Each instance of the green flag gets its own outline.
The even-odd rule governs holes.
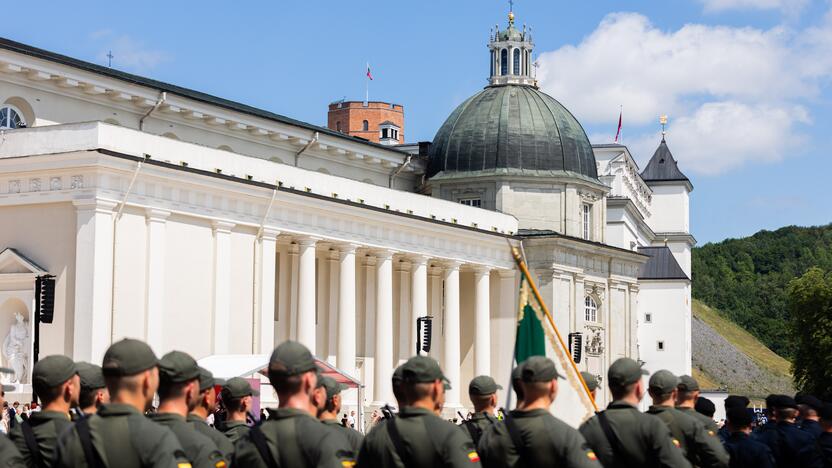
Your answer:
[[[543,314],[539,314],[540,307],[533,294],[530,294],[530,289],[527,281],[525,275],[521,275],[520,288],[520,297],[516,335],[515,358],[517,363],[521,363],[531,356],[545,356],[545,340],[543,326],[538,316]]]

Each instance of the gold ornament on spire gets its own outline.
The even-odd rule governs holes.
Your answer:
[[[513,7],[513,0],[509,0],[510,8],[509,15],[508,13],[509,27],[513,26],[515,17],[514,18]]]
[[[662,127],[662,135],[664,139],[664,137],[666,133],[666,126],[668,122],[668,118],[667,115],[661,115],[659,121],[660,119],[660,124]]]

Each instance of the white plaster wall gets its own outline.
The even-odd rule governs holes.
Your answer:
[[[563,227],[562,220],[562,187],[514,183],[503,187],[501,191],[502,201],[502,211],[513,215],[517,218],[521,229],[546,229],[562,232]]]
[[[232,230],[231,239],[231,302],[230,353],[248,354],[253,352],[252,344],[253,316],[253,298],[254,294],[253,283],[254,264],[253,266],[255,232],[250,229],[239,229]]]
[[[117,224],[115,238],[116,245],[115,254],[113,309],[113,340],[119,340],[126,337],[140,339],[147,339],[146,320],[147,254],[147,229],[145,215],[143,211],[135,209],[126,209]]]
[[[677,375],[690,374],[691,370],[690,339],[690,308],[688,296],[688,281],[642,281],[640,285],[638,319],[639,353],[641,359],[646,362],[645,366],[651,373],[661,369],[667,369]],[[665,341],[665,351],[657,351],[657,341]],[[645,313],[652,313],[652,323],[645,323]]]
[[[647,221],[655,233],[666,232],[689,232],[689,194],[684,184],[674,185],[665,185],[655,184],[651,186],[653,193],[651,206],[652,212]]]

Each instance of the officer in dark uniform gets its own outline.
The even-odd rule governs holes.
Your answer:
[[[810,434],[817,439],[823,431],[819,421],[819,413],[824,404],[816,397],[812,395],[802,395],[799,401],[796,397],[795,399],[798,404],[799,414],[801,419],[800,424],[800,428]]]
[[[820,423],[823,431],[818,438],[818,442],[824,461],[824,466],[827,468],[832,468],[832,405],[826,404],[820,409]]]
[[[599,412],[579,427],[581,432],[604,466],[627,467],[641,467],[650,465],[664,467],[690,467],[689,462],[685,459],[681,449],[672,443],[670,431],[661,420],[653,416],[641,413],[637,408],[645,393],[642,376],[647,374],[640,364],[629,358],[619,358],[608,368],[607,381],[613,400],[604,411]]]
[[[730,468],[773,468],[775,463],[769,447],[757,441],[750,437],[752,418],[751,412],[745,407],[737,405],[727,409],[727,420],[725,426],[730,433],[724,445],[730,456]]]
[[[221,394],[222,401],[226,409],[226,418],[223,430],[225,434],[233,444],[249,431],[246,419],[253,406],[253,396],[259,396],[259,391],[255,391],[247,380],[239,377],[235,377],[228,380],[222,389]]]
[[[709,399],[705,397],[699,396],[696,401],[694,408],[696,412],[705,416],[712,420],[716,410],[713,402]]]
[[[724,400],[724,406],[727,414],[728,410],[735,407],[746,409],[750,403],[750,401],[746,396],[730,395]],[[718,430],[718,437],[723,444],[727,441],[731,433],[727,424],[725,424]]]
[[[767,432],[776,430],[776,414],[774,408],[774,403],[782,395],[770,394],[765,399],[765,406],[766,420],[765,424],[757,427],[753,430],[752,435],[756,438]]]
[[[474,413],[471,418],[463,421],[463,426],[469,433],[475,445],[478,444],[482,436],[497,421],[495,414],[497,403],[497,390],[502,389],[502,386],[498,385],[491,376],[482,375],[474,378],[469,384],[468,393],[471,401],[474,407]]]
[[[158,391],[159,399],[159,406],[157,412],[150,417],[153,421],[172,430],[194,468],[226,468],[228,462],[211,439],[195,430],[185,419],[188,414],[197,404],[199,397],[199,368],[195,360],[186,353],[179,351],[172,351],[163,356],[159,362],[160,382]]]
[[[511,411],[504,420],[497,423],[485,433],[478,447],[484,467],[545,466],[600,467],[597,457],[579,432],[553,416],[549,410],[556,397],[558,389],[558,379],[562,378],[551,360],[542,356],[533,356],[523,362],[521,376],[524,397],[523,408]]]
[[[40,360],[34,365],[32,373],[32,384],[43,405],[41,410],[32,413],[28,420],[12,429],[10,437],[29,466],[42,467],[52,467],[58,436],[71,426],[70,409],[78,404],[78,398],[80,390],[80,379],[74,362],[66,356],[54,355]]]
[[[235,444],[235,455],[234,466],[257,468],[331,467],[351,467],[355,459],[349,443],[341,434],[322,424],[315,418],[316,408],[312,399],[319,375],[314,358],[307,348],[298,342],[288,341],[279,345],[271,355],[268,371],[269,380],[278,395],[279,406],[262,425],[254,427]]]
[[[352,448],[353,452],[357,454],[363,440],[363,436],[360,432],[348,427],[342,426],[338,420],[338,416],[342,407],[341,392],[347,387],[329,377],[322,376],[319,381],[320,395],[322,402],[318,407],[318,413],[317,418],[324,424],[333,430],[341,433],[349,442]]]
[[[402,367],[400,388],[407,402],[407,406],[403,406],[397,416],[380,421],[365,438],[358,456],[358,467],[475,467],[480,466],[479,456],[467,433],[457,426],[437,416],[435,412],[440,408],[444,397],[446,379],[436,361],[427,356],[416,356],[409,359]]]
[[[17,468],[23,468],[27,466],[22,456],[14,444],[7,436],[0,434],[0,467]],[[0,408],[2,408],[5,401],[5,392],[15,390],[15,386],[0,384]],[[14,370],[7,368],[0,368],[0,373],[5,374],[13,374]]]
[[[793,398],[785,395],[779,395],[773,402],[777,422],[774,430],[768,430],[757,435],[757,440],[767,445],[771,451],[778,467],[789,467],[798,466],[802,468],[819,468],[823,466],[823,460],[818,446],[813,436],[799,428],[795,422],[799,412],[797,405]]]
[[[677,390],[678,378],[667,370],[659,370],[650,377],[648,391],[653,401],[647,413],[656,416],[664,422],[668,427],[675,445],[679,445],[688,460],[693,465],[704,467],[728,467],[729,456],[715,435],[709,435],[702,423],[674,408],[674,403]]]
[[[77,362],[76,366],[80,380],[79,408],[82,416],[89,416],[96,413],[98,409],[101,405],[109,403],[109,395],[101,367],[97,365],[85,362]]]
[[[681,411],[701,421],[710,435],[716,435],[719,429],[715,421],[711,418],[699,413],[695,409],[695,405],[700,393],[700,388],[698,382],[692,377],[688,375],[683,375],[679,377],[678,390],[676,400],[676,408]]]
[[[196,405],[187,416],[186,420],[198,432],[210,438],[215,444],[222,454],[225,459],[229,461],[233,459],[234,449],[233,443],[224,434],[208,425],[206,421],[208,415],[212,414],[216,411],[217,403],[217,395],[215,391],[215,386],[221,386],[225,384],[225,380],[214,378],[212,373],[206,369],[200,367],[199,386],[199,398]]]
[[[165,467],[189,468],[190,464],[174,434],[169,429],[151,421],[142,414],[150,407],[159,382],[157,358],[149,346],[139,340],[126,339],[112,344],[103,357],[102,368],[112,402],[102,406],[96,414],[78,421],[71,430],[66,431],[60,436],[56,458],[57,467],[65,468],[85,467],[128,468]]]
[[[597,393],[598,383],[596,376],[588,372],[582,371],[581,375],[594,401],[596,401],[597,397]]]

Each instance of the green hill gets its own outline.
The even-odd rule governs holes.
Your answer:
[[[704,304],[720,311],[721,315],[753,335],[766,347],[778,354],[787,357],[793,353],[786,323],[787,319],[786,286],[790,280],[803,274],[811,267],[816,266],[826,270],[832,270],[832,224],[818,227],[786,227],[773,231],[760,231],[752,236],[740,239],[730,239],[717,243],[712,243],[693,249],[692,256],[693,286],[692,295]]]

